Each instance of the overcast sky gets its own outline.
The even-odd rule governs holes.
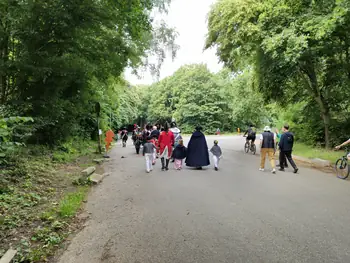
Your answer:
[[[175,27],[179,35],[176,41],[180,48],[175,59],[167,58],[161,70],[161,79],[171,75],[179,68],[183,65],[195,63],[203,63],[207,64],[210,70],[214,72],[219,71],[222,67],[219,63],[214,50],[207,50],[203,52],[203,48],[205,43],[205,36],[207,32],[207,24],[206,19],[211,5],[217,0],[172,0],[168,15],[166,16],[165,20],[170,27]],[[140,79],[133,75],[127,69],[126,74],[126,79],[133,84],[151,84],[154,80],[149,72],[144,72],[142,78]]]

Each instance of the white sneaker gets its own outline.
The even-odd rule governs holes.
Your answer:
[[[262,168],[258,168],[260,169],[258,170],[263,172],[265,170]]]
[[[276,169],[272,169],[272,173],[275,174],[276,173]]]
[[[147,173],[150,173],[150,170],[146,170]]]

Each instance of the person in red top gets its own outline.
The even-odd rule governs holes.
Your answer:
[[[169,126],[167,122],[164,128],[164,131],[162,131],[159,137],[160,156],[161,158],[162,167],[162,171],[170,169],[168,167],[170,159],[172,155],[172,148],[175,142],[174,134],[170,131],[169,130]],[[166,159],[166,165],[165,162],[165,157]]]

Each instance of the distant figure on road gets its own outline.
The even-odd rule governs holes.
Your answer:
[[[137,134],[135,138],[134,143],[136,151],[136,154],[139,154],[141,146],[142,145],[143,139],[141,134]]]
[[[162,171],[170,169],[168,167],[170,159],[172,155],[172,148],[175,142],[174,136],[172,132],[170,130],[169,132],[169,127],[168,123],[166,123],[164,129],[164,131],[162,131],[159,137],[160,154],[162,166]],[[165,158],[166,160],[166,165],[165,162]]]
[[[283,128],[284,133],[281,136],[280,143],[279,141],[280,157],[279,155],[280,163],[280,171],[284,171],[284,160],[287,158],[294,170],[294,174],[298,172],[298,169],[293,159],[292,158],[292,152],[294,141],[294,135],[290,132],[289,131],[289,125],[285,124]]]
[[[220,129],[218,128],[217,127],[216,134],[216,135],[220,135],[221,133]]]
[[[144,145],[147,141],[148,136],[149,137],[151,133],[149,129],[150,127],[149,125],[145,125],[145,126],[142,132],[143,139],[143,143]]]
[[[172,121],[170,130],[174,135],[175,142],[174,146],[176,147],[179,142],[182,138],[180,129],[179,129],[174,121],[173,123]]]
[[[172,122],[171,125],[170,131],[173,133],[175,142],[174,144],[174,148],[176,148],[176,147],[181,139],[182,139],[181,132],[179,128],[177,126],[175,122]],[[174,156],[173,158],[172,156],[172,162],[176,161],[175,160]]]
[[[272,173],[276,173],[274,156],[275,154],[275,146],[276,148],[275,141],[275,137],[274,133],[271,132],[271,128],[269,126],[265,126],[264,131],[261,135],[260,137],[261,157],[261,162],[259,170],[264,172],[266,156],[267,153],[272,169]]]
[[[217,140],[214,141],[214,146],[212,147],[210,151],[213,155],[214,166],[216,171],[218,171],[218,167],[220,159],[222,155],[222,152]]]
[[[205,136],[201,131],[202,128],[198,126],[195,131],[192,135],[188,145],[187,156],[186,161],[186,165],[190,167],[194,167],[198,169],[199,170],[201,170],[203,166],[207,166],[210,165],[209,155],[208,148]]]
[[[177,145],[174,150],[173,155],[173,156],[175,160],[174,166],[176,170],[181,170],[182,168],[183,163],[183,159],[185,159],[187,155],[187,148],[183,145],[183,141],[184,140],[180,139]]]
[[[126,128],[123,128],[121,132],[121,136],[120,134],[122,141],[122,146],[125,147],[126,147],[126,145],[128,138],[128,132]]]
[[[249,141],[247,142],[251,141],[252,144],[254,144],[256,139],[256,130],[254,126],[254,125],[251,124],[247,130],[244,134],[243,136],[246,136],[247,135],[246,141]]]

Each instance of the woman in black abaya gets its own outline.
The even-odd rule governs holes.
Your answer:
[[[186,163],[186,166],[193,167],[198,169],[202,169],[203,166],[207,166],[210,165],[208,148],[205,136],[201,131],[202,128],[198,126],[195,131],[192,135],[190,140],[188,144]]]

